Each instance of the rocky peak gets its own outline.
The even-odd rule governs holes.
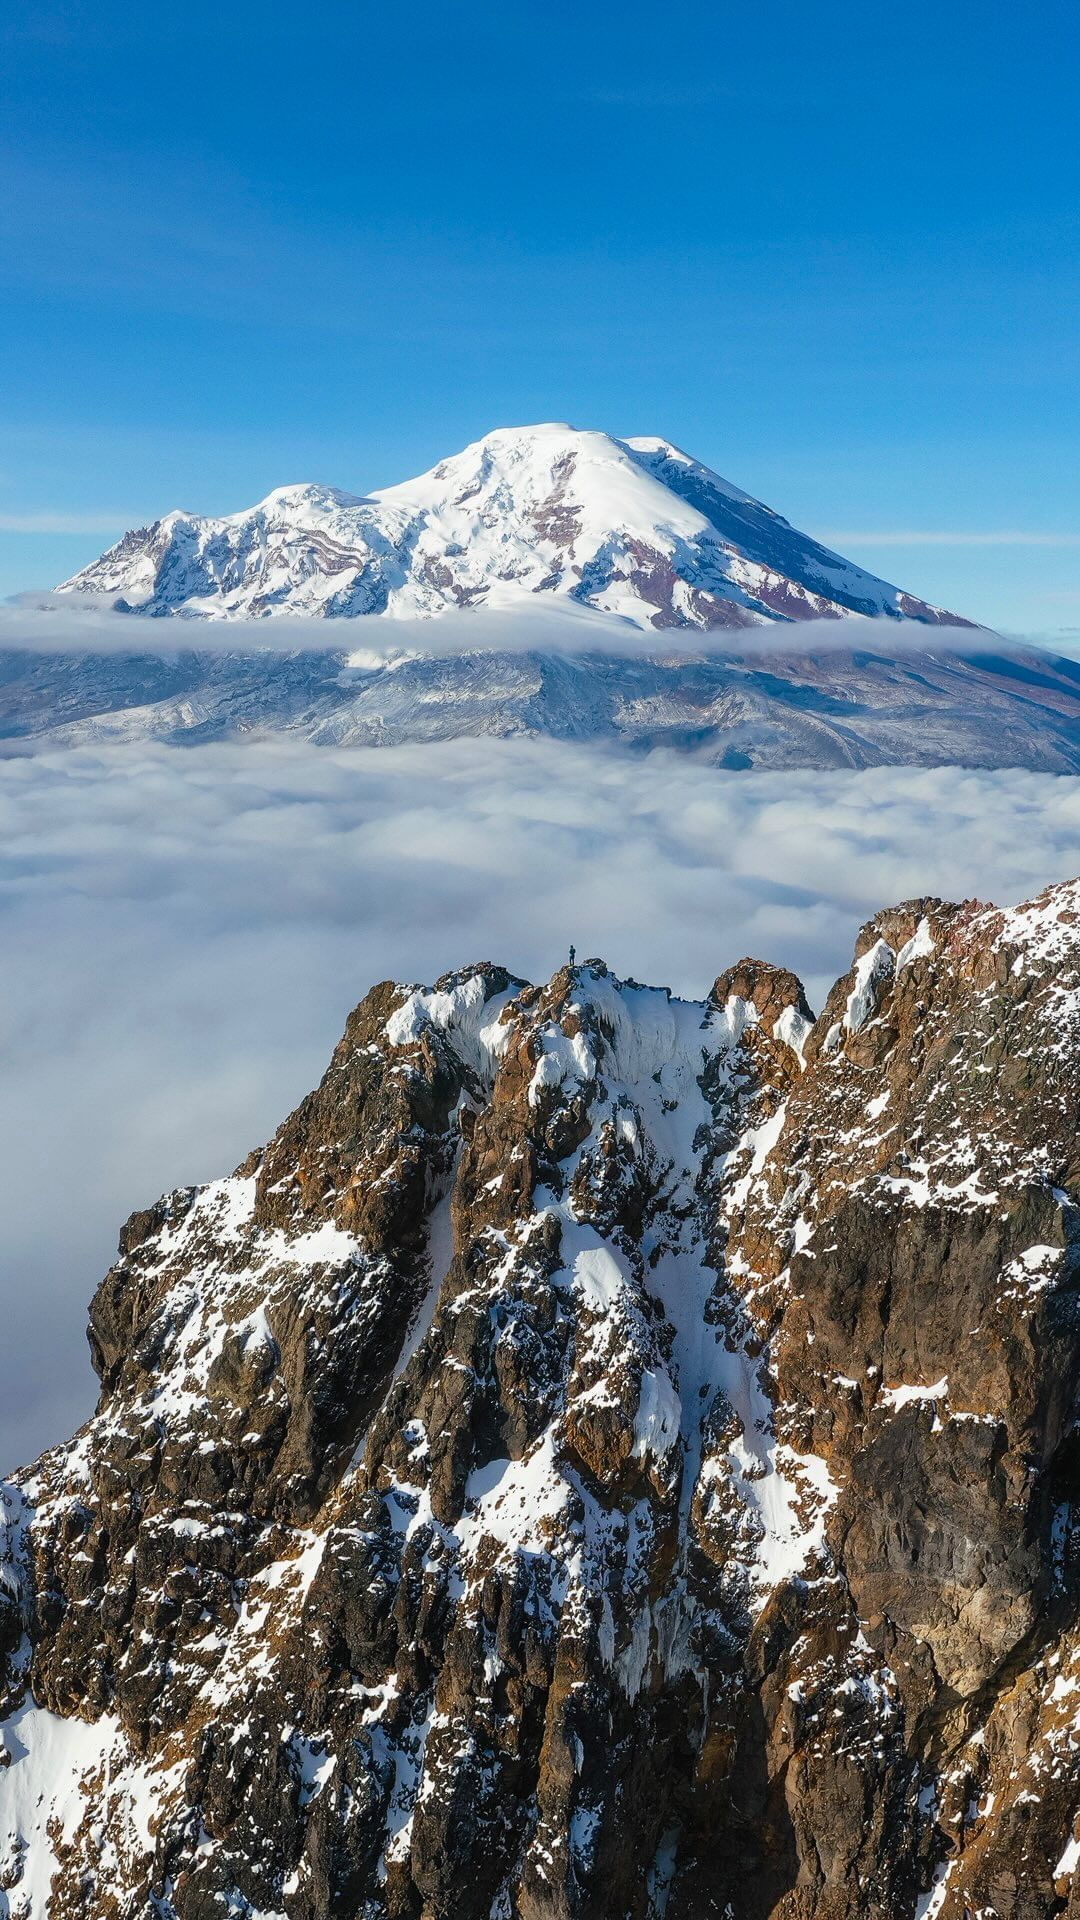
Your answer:
[[[382,983],[352,1013],[322,1083],[233,1175],[133,1214],[90,1311],[101,1396],[92,1421],[5,1488],[0,1640],[5,1660],[0,1795],[0,1897],[15,1916],[419,1920],[669,1915],[669,1920],[875,1920],[1078,1912],[1080,1566],[1074,1524],[1080,1379],[1080,882],[1011,911],[921,899],[874,916],[816,1022],[794,975],[750,958],[728,968],[701,1002],[620,978],[592,959],[534,987],[486,961],[424,986]]]

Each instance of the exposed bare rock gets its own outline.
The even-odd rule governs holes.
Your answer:
[[[279,1920],[579,1920],[767,1920],[1036,1920],[1080,1910],[1080,1556],[1075,1523],[1080,1375],[1080,882],[1012,911],[920,899],[876,916],[816,1022],[793,975],[749,958],[728,969],[701,1003],[616,978],[596,959],[533,988],[486,963],[424,987],[377,986],[355,1011],[321,1085],[231,1177],[133,1214],[90,1312],[101,1403],[86,1428],[5,1487],[1,1572],[0,1914],[54,1920]]]

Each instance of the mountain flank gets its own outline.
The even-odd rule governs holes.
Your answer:
[[[477,615],[461,653],[425,653],[412,636],[401,653],[301,648],[285,654],[255,648],[251,626],[223,630],[243,635],[244,650],[207,649],[204,636],[224,631],[198,623],[199,649],[115,653],[0,651],[0,740],[100,746],[147,740],[186,746],[221,740],[291,740],[332,747],[371,748],[472,738],[543,739],[614,745],[638,753],[663,747],[732,770],[802,767],[857,769],[881,765],[1015,767],[1061,773],[1080,772],[1080,665],[1028,648],[892,648],[882,632],[863,632],[850,648],[815,646],[814,651],[704,649],[700,654],[546,650],[532,622],[528,650],[488,644]],[[318,623],[320,632],[339,633],[343,623]],[[145,634],[148,623],[132,620],[132,633]]]

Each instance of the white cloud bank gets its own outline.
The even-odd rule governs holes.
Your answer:
[[[552,742],[466,740],[440,746],[341,751],[284,744],[57,751],[0,760],[0,1053],[0,1217],[4,1218],[4,1336],[0,1346],[0,1469],[67,1434],[93,1403],[93,1380],[82,1335],[86,1302],[112,1256],[121,1219],[168,1187],[230,1169],[320,1076],[349,1009],[375,979],[432,978],[446,968],[490,956],[533,978],[548,978],[573,940],[580,955],[602,954],[618,970],[700,994],[727,963],[752,952],[797,968],[815,1000],[848,963],[858,923],[879,906],[922,892],[1012,901],[1080,868],[1080,782],[1040,774],[878,769],[857,774],[719,772],[665,753],[644,759]]]
[[[152,617],[116,611],[107,597],[46,592],[19,596],[15,603],[0,605],[0,650],[72,654],[108,654],[175,657],[178,653],[334,652],[372,668],[408,656],[453,657],[477,651],[535,651],[659,658],[822,652],[864,647],[892,653],[1000,651],[1002,637],[986,628],[929,626],[917,622],[857,617],[793,622],[777,621],[738,629],[648,628],[566,598],[522,594],[509,605],[456,609],[428,618],[391,614],[326,619],[280,612],[266,617],[172,615]]]

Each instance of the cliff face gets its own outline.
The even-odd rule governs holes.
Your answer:
[[[921,901],[878,915],[815,1023],[791,974],[750,960],[725,973],[704,1003],[681,1002],[587,962],[537,989],[485,964],[423,989],[377,986],[353,1013],[322,1085],[232,1177],[134,1214],[90,1312],[102,1400],[90,1424],[6,1488],[7,1550],[0,1586],[0,1644],[6,1655],[0,1810],[0,1914],[54,1916],[560,1920],[581,1915],[731,1920],[1080,1915],[1080,1544],[1074,1530],[1080,1366],[1080,882],[1012,912]]]

